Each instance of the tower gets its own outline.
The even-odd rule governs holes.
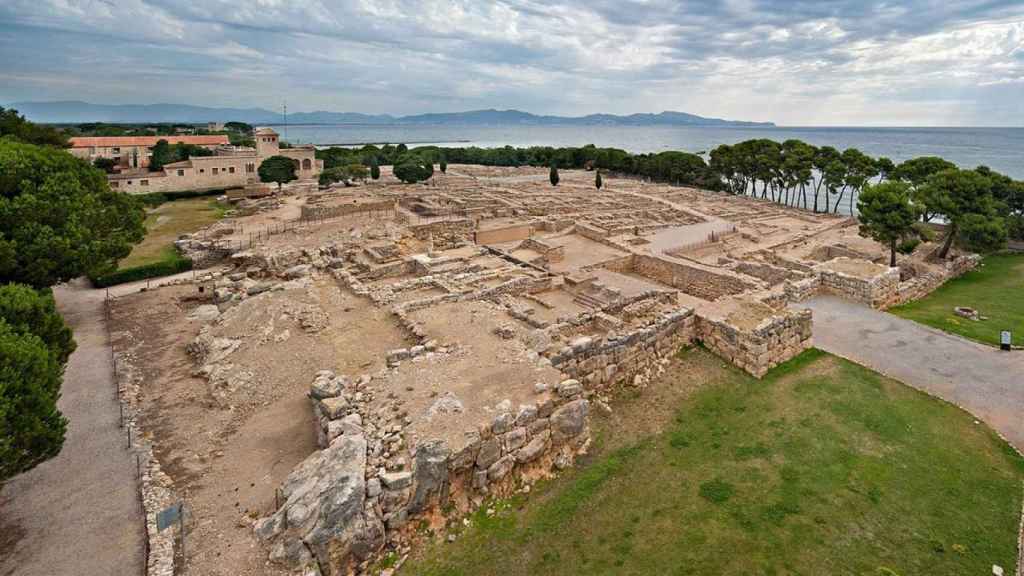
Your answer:
[[[279,136],[277,132],[270,128],[262,127],[254,130],[254,135],[256,146],[257,157],[264,158],[279,154]]]

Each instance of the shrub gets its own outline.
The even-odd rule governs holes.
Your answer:
[[[44,341],[34,334],[21,333],[0,319],[0,481],[27,470],[59,453],[63,443],[66,427],[66,420],[57,409],[61,379],[61,366]]]
[[[63,366],[76,347],[71,331],[57,311],[53,297],[49,290],[37,291],[28,286],[16,284],[0,285],[0,319],[7,323],[10,329],[20,334],[33,334],[39,337],[52,353],[59,365]]]

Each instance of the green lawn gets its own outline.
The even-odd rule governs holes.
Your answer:
[[[147,212],[146,225],[147,233],[145,239],[133,249],[131,253],[119,263],[119,269],[131,268],[152,263],[180,258],[172,243],[181,235],[194,232],[221,218],[225,210],[224,206],[207,197],[193,198],[166,202]]]
[[[1010,330],[1013,334],[1013,344],[1024,345],[1024,254],[1001,254],[985,257],[982,266],[946,283],[927,297],[889,310],[896,315],[987,344],[998,345],[1001,330]],[[975,321],[957,316],[952,312],[959,305],[977,309],[987,320]]]
[[[961,410],[849,362],[812,349],[758,381],[728,366],[699,348],[682,354],[681,366],[667,383],[655,384],[639,395],[616,399],[614,415],[595,422],[595,447],[583,463],[556,480],[536,486],[529,496],[492,503],[493,516],[482,510],[473,515],[454,543],[435,541],[404,565],[399,574],[456,575],[672,574],[729,575],[840,574],[885,576],[990,574],[993,563],[1013,572],[1024,476],[1024,461],[986,427]],[[683,380],[707,382],[667,403],[659,388],[687,385]],[[631,425],[648,428],[662,410],[667,414],[659,431],[638,435]]]

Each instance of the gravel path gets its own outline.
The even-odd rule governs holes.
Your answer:
[[[67,366],[59,407],[70,422],[62,451],[58,456],[11,480],[0,490],[0,531],[15,535],[0,552],[0,575],[48,576],[59,575],[93,576],[138,575],[143,573],[144,529],[136,479],[135,461],[126,448],[126,437],[119,425],[120,410],[114,386],[103,311],[104,291],[91,289],[81,281],[54,289],[60,311],[73,330],[78,346]]]
[[[1005,352],[852,302],[829,296],[821,296],[792,307],[813,309],[813,338],[817,347],[851,360],[961,406],[988,423],[1019,450],[1024,450],[1024,352]]]

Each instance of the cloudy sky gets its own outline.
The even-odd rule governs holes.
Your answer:
[[[580,0],[473,2],[330,0],[5,0],[0,3],[0,102],[76,99],[99,103],[173,103],[278,109],[285,99],[292,111],[330,110],[401,114],[496,107],[554,114],[658,112],[667,109],[732,119],[765,120],[790,125],[1024,125],[1024,0],[847,1],[843,0]]]

